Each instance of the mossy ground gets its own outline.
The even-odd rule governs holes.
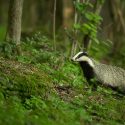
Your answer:
[[[121,125],[125,125],[125,97],[110,89],[99,86],[96,91],[91,91],[91,88],[87,85],[77,64],[74,64],[67,59],[63,54],[59,53],[53,52],[51,48],[47,43],[45,45],[45,38],[43,38],[38,40],[44,42],[38,43],[34,40],[30,41],[31,44],[23,43],[23,56],[17,56],[14,58],[10,57],[11,59],[1,57],[0,60],[0,125],[62,125]]]

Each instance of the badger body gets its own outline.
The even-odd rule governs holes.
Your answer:
[[[119,88],[121,90],[125,91],[125,70],[124,70],[121,68],[114,66],[104,64],[100,63],[89,57],[86,53],[82,52],[79,52],[79,53],[75,55],[72,59],[74,61],[79,62],[81,67],[83,71],[83,73],[88,82],[90,82],[90,80],[94,78],[99,82],[107,86],[109,86],[113,88]]]
[[[120,89],[125,90],[125,70],[124,70],[121,68],[114,66],[104,64],[98,63],[94,61],[93,60],[94,64],[93,70],[95,75],[95,76],[99,82],[100,82],[108,86],[114,87],[118,87]]]

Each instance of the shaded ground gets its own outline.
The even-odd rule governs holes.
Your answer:
[[[36,43],[32,41],[32,45],[26,44],[23,48],[24,54],[11,59],[0,58],[0,125],[53,125],[115,125],[125,125],[125,97],[115,92],[110,89],[99,86],[96,91],[91,91],[90,87],[86,85],[86,82],[83,77],[78,65],[77,64],[73,64],[66,58],[62,54],[54,53],[49,47],[48,49],[49,45],[45,46],[41,43]]]

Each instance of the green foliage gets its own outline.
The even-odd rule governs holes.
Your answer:
[[[97,29],[102,20],[101,16],[92,10],[94,10],[94,5],[92,3],[87,1],[88,2],[79,3],[81,2],[75,2],[75,7],[78,12],[79,15],[81,16],[82,22],[75,24],[74,25],[74,29],[78,30],[84,35],[88,35],[91,40],[95,42],[99,43],[98,39],[97,38]],[[102,1],[97,1],[101,4],[104,2]]]
[[[85,2],[83,3],[75,1],[75,3],[74,3],[76,8],[80,13],[84,14],[87,10],[89,8],[93,8],[93,5],[89,2]]]
[[[5,42],[1,42],[0,45],[0,52],[5,54],[4,55],[5,57],[12,57],[13,55],[13,48],[16,48],[16,46],[13,42],[11,43]],[[2,56],[3,56],[3,55],[2,55]]]
[[[19,56],[17,55],[10,59],[0,57],[0,121],[0,125],[30,125],[28,124],[36,125],[82,125],[80,124],[89,125],[93,124],[106,125],[104,124],[113,125],[121,125],[125,124],[125,113],[123,109],[125,108],[125,97],[121,97],[114,92],[110,89],[99,86],[96,91],[92,91],[90,87],[86,84],[86,80],[83,78],[82,73],[80,69],[78,64],[71,62],[65,55],[65,53],[60,52],[56,52],[52,50],[52,45],[51,40],[44,36],[36,35],[28,39],[22,43],[23,55]],[[106,53],[108,51],[103,44],[96,44],[99,46],[98,49],[92,48],[91,54],[98,58],[103,55],[103,53],[99,54],[97,52],[103,49]]]

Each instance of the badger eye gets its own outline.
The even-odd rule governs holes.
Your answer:
[[[75,58],[76,61],[79,57],[78,56]]]

